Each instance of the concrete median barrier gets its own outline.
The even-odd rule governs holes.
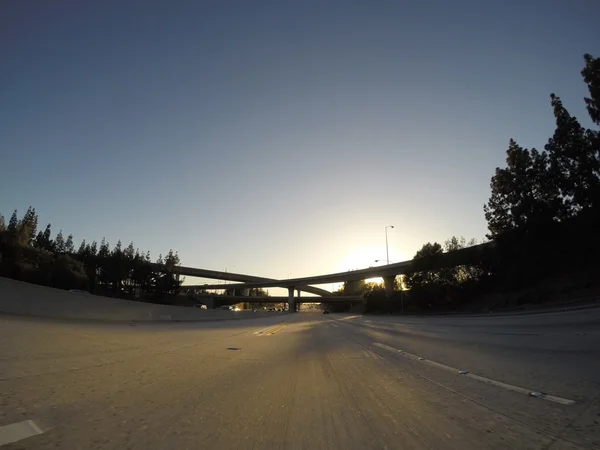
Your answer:
[[[262,317],[266,315],[277,315],[277,313],[242,311],[236,312],[232,311],[210,310],[177,306],[161,305],[97,296],[80,292],[73,292],[36,285],[0,277],[0,314],[4,314],[42,318],[116,322],[210,321]]]

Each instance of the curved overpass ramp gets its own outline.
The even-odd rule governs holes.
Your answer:
[[[272,278],[268,278],[236,273],[203,269],[181,266],[177,266],[173,268],[172,273],[187,276],[231,281],[246,282],[256,282],[260,283],[271,282],[277,282],[277,280]],[[298,290],[320,296],[332,296],[331,292],[324,289],[308,286],[299,285],[294,287]],[[181,288],[196,289],[207,289],[206,285],[186,285]],[[210,285],[217,286],[209,289],[222,289],[226,285]],[[160,270],[161,266],[157,264],[152,264],[156,270]]]

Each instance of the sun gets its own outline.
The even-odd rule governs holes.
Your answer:
[[[340,272],[344,272],[353,270],[364,269],[371,267],[374,267],[381,264],[381,262],[374,262],[379,257],[381,252],[379,248],[375,247],[363,247],[361,248],[355,248],[347,252],[341,259],[336,271]]]
[[[338,264],[337,271],[340,272],[344,272],[353,270],[364,269],[371,267],[375,267],[386,263],[381,260],[381,248],[372,246],[374,247],[369,247],[355,248],[347,252]],[[383,279],[380,277],[365,279],[365,282],[383,283]],[[375,262],[378,258],[381,261]]]

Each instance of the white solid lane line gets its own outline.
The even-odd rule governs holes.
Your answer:
[[[0,427],[0,446],[1,446],[16,442],[29,437],[44,433],[36,424],[33,420],[26,420],[21,422]]]
[[[572,405],[576,401],[568,399],[534,391],[534,390],[523,388],[474,374],[439,363],[389,346],[381,343],[374,343],[373,345],[386,350],[416,361],[437,367],[441,369],[447,370],[461,376],[466,377],[492,385],[498,387],[527,395],[565,405]]]

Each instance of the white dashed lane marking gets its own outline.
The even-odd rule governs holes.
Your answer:
[[[19,441],[26,438],[44,433],[37,424],[32,420],[26,420],[21,422],[0,427],[0,446],[2,446]]]
[[[524,388],[470,373],[464,370],[460,370],[450,366],[440,363],[394,348],[382,343],[374,343],[373,345],[402,356],[422,363],[437,367],[444,370],[450,371],[458,375],[469,378],[511,391],[546,400],[565,405],[571,405],[576,402],[573,400],[551,395],[533,390]]]

